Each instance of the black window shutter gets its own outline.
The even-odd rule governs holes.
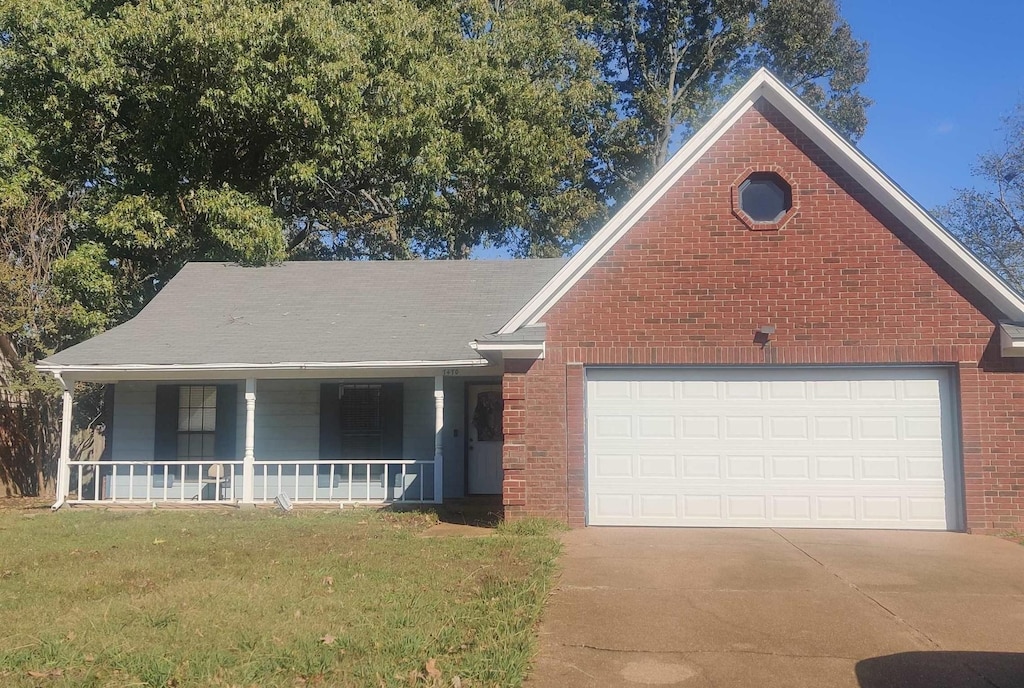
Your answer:
[[[403,437],[404,433],[403,414],[403,383],[386,383],[381,385],[382,458],[389,459],[398,459],[403,458]]]
[[[234,384],[217,385],[217,401],[215,433],[215,457],[224,460],[231,460],[242,457],[237,457],[237,420],[238,386]]]
[[[319,455],[320,459],[334,459],[341,458],[341,441],[339,421],[340,406],[339,399],[339,383],[322,383],[320,391]]]
[[[157,385],[156,390],[154,459],[158,461],[172,461],[177,459],[177,433],[179,389],[178,385]]]

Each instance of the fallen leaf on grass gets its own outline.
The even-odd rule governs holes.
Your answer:
[[[155,545],[164,544],[166,541],[167,540],[159,539],[154,539],[153,544]]]
[[[329,587],[334,585],[334,580],[332,576],[327,576],[322,579],[322,584]]]
[[[322,644],[327,645],[333,645],[336,639],[333,635],[325,634],[320,640]]]
[[[425,669],[428,676],[435,679],[439,679],[442,675],[441,671],[436,667],[436,658],[431,658],[427,660],[425,665]]]
[[[28,670],[27,672],[28,676],[34,678],[55,678],[63,675],[62,669],[56,668],[44,672]]]

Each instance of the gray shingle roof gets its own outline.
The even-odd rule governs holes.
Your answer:
[[[263,364],[296,362],[423,361],[466,360],[480,358],[467,344],[500,328],[565,264],[563,259],[486,261],[292,262],[254,269],[225,263],[188,263],[135,319],[49,357],[43,364],[70,366],[92,365]]]

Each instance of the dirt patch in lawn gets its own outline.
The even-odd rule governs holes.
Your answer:
[[[36,512],[49,510],[54,501],[52,497],[0,497],[0,513],[9,512],[23,513],[26,512]]]

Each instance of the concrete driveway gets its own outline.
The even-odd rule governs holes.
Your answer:
[[[541,654],[527,684],[531,688],[589,686],[706,686],[807,687],[1016,688],[1024,687],[1024,546],[995,538],[948,533],[862,531],[590,528],[566,533],[561,576],[541,623]]]

